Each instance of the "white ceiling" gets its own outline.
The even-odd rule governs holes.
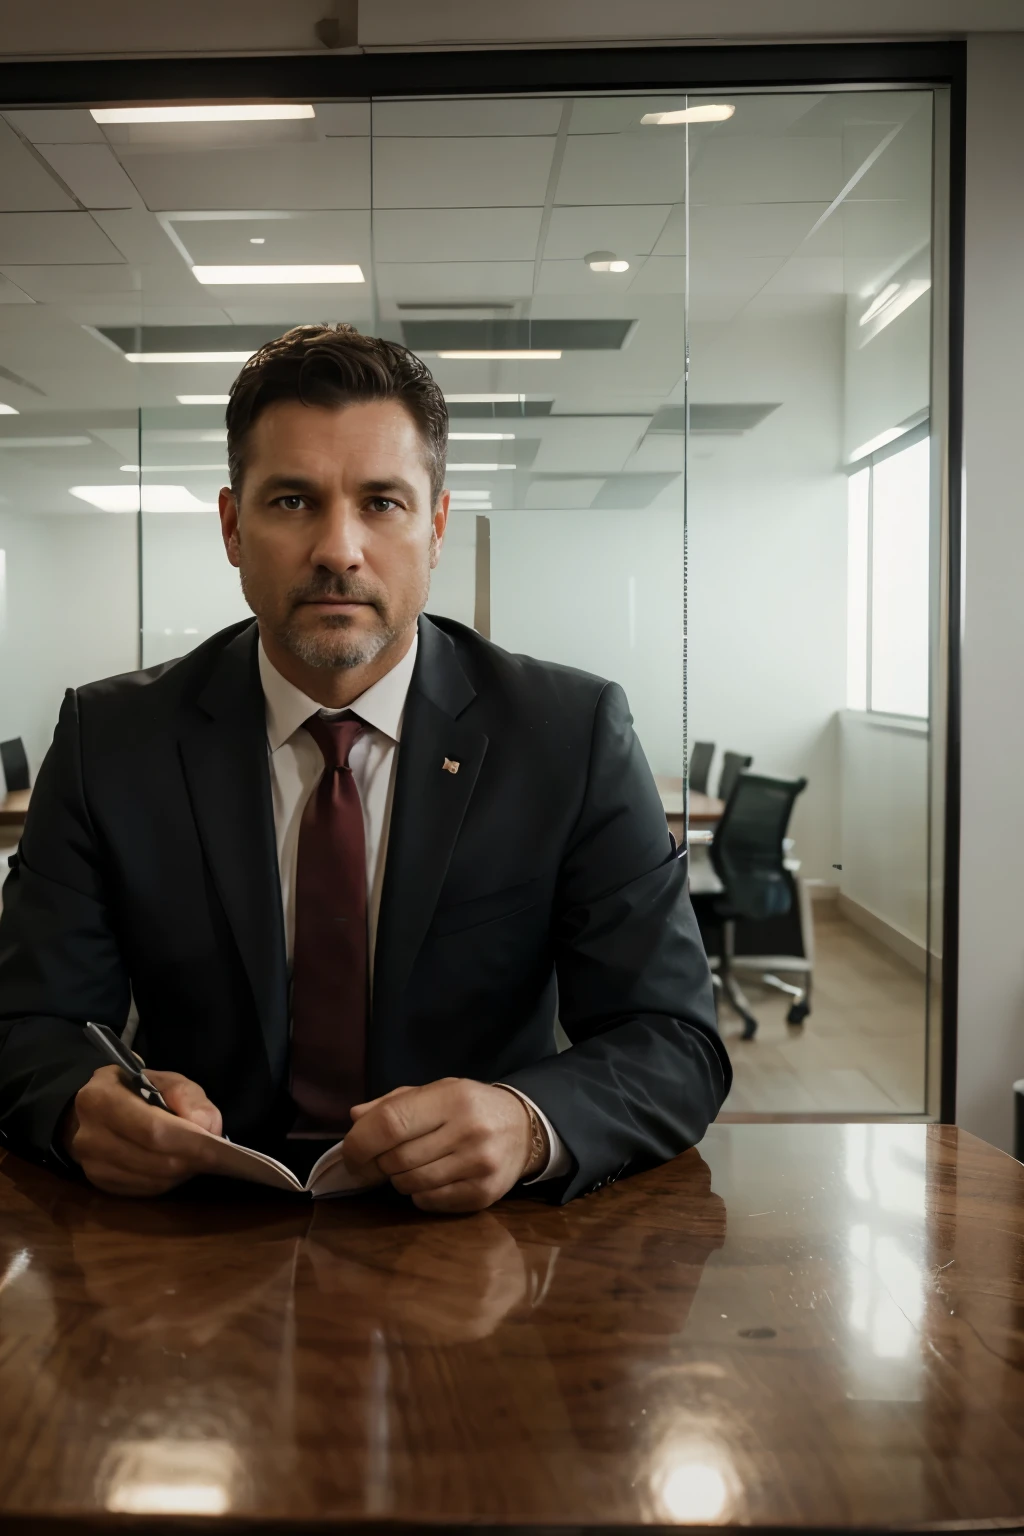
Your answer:
[[[0,114],[0,398],[22,414],[0,420],[3,496],[51,510],[81,510],[66,492],[70,483],[117,483],[122,462],[134,462],[133,421],[99,423],[100,415],[144,408],[191,430],[217,423],[220,411],[178,410],[175,394],[227,391],[233,365],[135,366],[99,334],[99,327],[258,324],[276,327],[307,319],[344,319],[398,338],[411,306],[484,306],[478,313],[519,319],[624,318],[636,322],[621,352],[566,352],[559,362],[431,362],[447,392],[519,391],[553,397],[555,417],[513,422],[529,473],[478,479],[518,505],[588,506],[612,474],[657,474],[666,504],[677,494],[662,483],[682,468],[678,439],[643,437],[657,406],[682,400],[686,289],[691,324],[723,327],[808,316],[839,327],[848,296],[868,293],[928,241],[931,127],[928,93],[739,95],[731,121],[689,129],[641,127],[643,113],[680,105],[672,96],[317,104],[315,119],[306,122],[101,128],[81,109]],[[195,281],[190,264],[358,262],[372,282],[352,287],[206,287]],[[55,434],[91,436],[92,449],[3,449],[3,437]],[[171,442],[142,455],[153,463],[204,464],[210,450]],[[626,274],[594,274],[582,258],[602,248],[630,260]],[[220,482],[218,473],[188,470],[180,481],[208,500]]]

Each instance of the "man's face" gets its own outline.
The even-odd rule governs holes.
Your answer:
[[[238,497],[222,490],[220,501],[222,530],[229,560],[239,568],[244,596],[260,622],[261,633],[310,668],[341,669],[367,665],[407,635],[427,600],[431,569],[436,565],[447,516],[448,493],[433,507],[425,443],[412,417],[401,403],[387,399],[331,408],[286,401],[268,406],[251,427],[246,445],[244,476]]]

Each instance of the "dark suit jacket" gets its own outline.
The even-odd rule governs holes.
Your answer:
[[[514,1084],[543,1108],[574,1157],[573,1173],[537,1191],[560,1200],[668,1158],[700,1139],[729,1089],[730,1063],[717,1034],[709,972],[656,790],[619,686],[567,668],[510,655],[453,621],[424,618],[403,726],[377,940],[367,1076],[370,1094],[451,1075]],[[287,1117],[288,977],[255,623],[223,630],[179,661],[67,692],[50,751],[41,768],[0,918],[0,1132],[11,1148],[56,1163],[50,1147],[60,1113],[100,1062],[79,1026],[89,1018],[123,1028],[133,992],[140,1020],[134,1045],[150,1067],[176,1070],[199,1082],[223,1113],[226,1133],[243,1144],[275,1147]],[[573,1048],[558,1055],[552,1033],[556,1010]],[[460,762],[457,775],[441,770],[446,757]]]

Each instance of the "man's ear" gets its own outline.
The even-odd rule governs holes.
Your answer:
[[[432,521],[432,532],[430,548],[430,568],[435,569],[439,561],[448,515],[450,499],[450,492],[445,490],[440,495],[435,506]]]
[[[218,503],[222,537],[229,562],[236,568],[240,566],[239,531],[239,512],[237,499],[231,488],[225,487],[220,490]]]

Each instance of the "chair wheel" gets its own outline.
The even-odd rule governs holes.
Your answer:
[[[797,1002],[792,1005],[787,1014],[786,1019],[787,1023],[793,1025],[802,1025],[810,1013],[810,1006],[805,1002]]]
[[[745,1041],[754,1039],[758,1028],[758,1022],[753,1016],[744,1016],[743,1020],[744,1026],[741,1037]]]

